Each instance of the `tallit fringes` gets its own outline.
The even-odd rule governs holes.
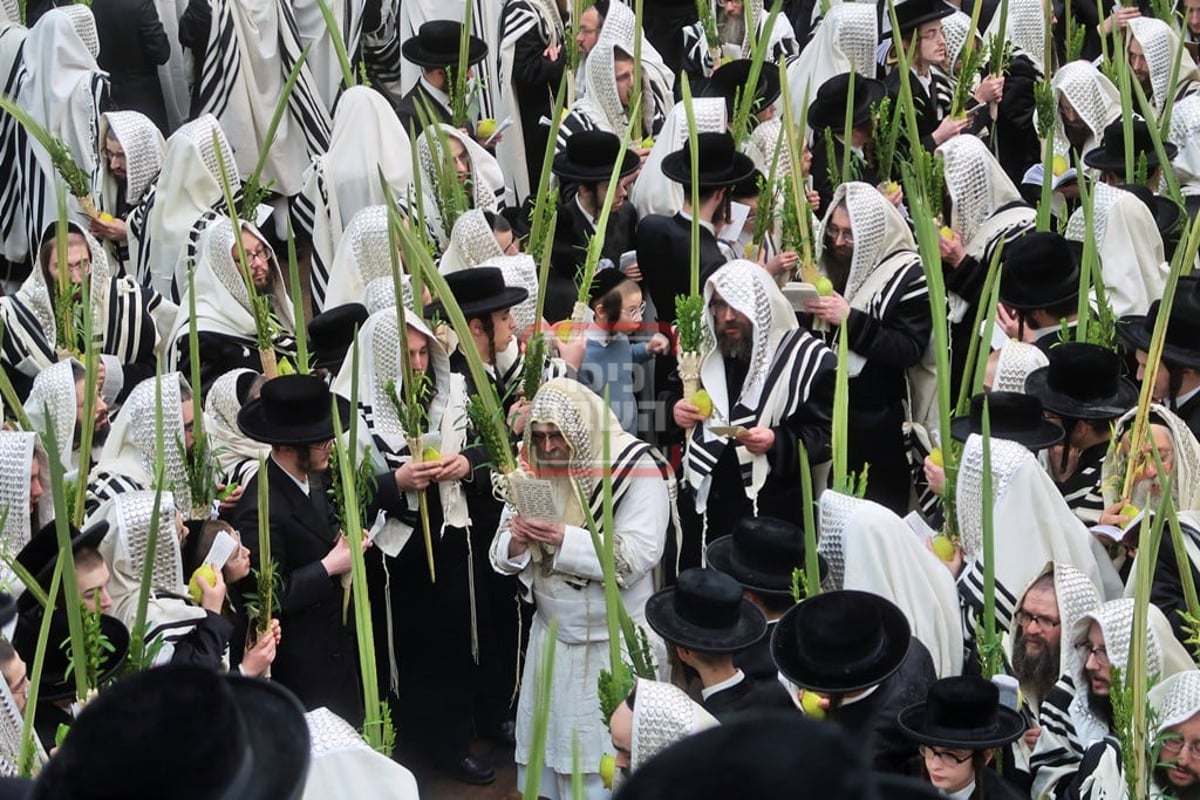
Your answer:
[[[509,702],[510,707],[518,700],[521,684],[523,666],[522,661],[523,651],[521,645],[523,634],[523,616],[521,612],[521,599],[519,594],[514,597],[518,636],[516,637],[515,660],[514,683]]]
[[[708,518],[706,508],[701,517],[702,524],[701,533],[701,567],[707,567],[707,558],[706,554],[707,548]],[[677,554],[676,574],[678,575],[678,569],[679,565]]]
[[[479,643],[478,636],[477,603],[473,557],[473,550],[470,533],[470,527],[466,526],[466,531],[468,579],[468,587],[470,611],[470,633],[472,658],[475,665],[479,666]],[[443,523],[439,538],[444,536],[447,525]]]
[[[389,669],[389,687],[393,694],[399,695],[399,681],[398,666],[395,655],[395,643],[392,601],[390,589],[390,572],[387,566],[387,557],[383,555],[382,560],[385,577],[385,614],[387,634]]]

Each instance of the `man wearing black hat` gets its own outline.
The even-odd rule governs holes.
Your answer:
[[[874,134],[873,112],[875,107],[886,95],[884,83],[852,73],[844,73],[826,80],[818,89],[808,111],[807,124],[813,135],[811,174],[814,188],[820,197],[820,209],[828,209],[838,184],[845,181],[854,180],[875,184],[878,180],[874,167],[865,159],[865,149],[872,143]],[[844,141],[845,129],[845,109],[852,86],[854,93],[853,128],[849,145]],[[840,181],[834,182],[832,171],[840,168],[847,145],[851,148],[851,176],[843,176]],[[898,188],[890,201],[898,202],[902,196]],[[831,150],[834,162],[829,161]]]
[[[417,34],[404,42],[401,49],[402,57],[422,68],[422,75],[410,91],[402,97],[396,107],[396,112],[406,132],[419,134],[423,129],[421,115],[433,116],[428,122],[453,124],[451,112],[452,99],[450,95],[455,85],[454,72],[458,65],[462,23],[450,20],[435,20],[422,24]],[[471,67],[487,57],[488,47],[484,40],[472,35],[469,38],[467,62],[468,66],[467,81],[473,76]]]
[[[875,594],[854,590],[840,590],[812,596],[783,615],[772,636],[772,653],[782,678],[787,681],[795,703],[809,715],[829,717],[860,742],[861,749],[877,770],[904,774],[917,753],[916,745],[901,730],[896,719],[899,711],[924,698],[936,678],[930,652],[914,637],[904,613],[891,602]]]
[[[742,58],[725,63],[714,73],[705,90],[705,96],[724,98],[727,116],[731,123],[735,118],[737,107],[743,101],[742,96],[748,89],[753,58]],[[752,103],[750,118],[750,128],[775,116],[781,92],[780,68],[775,64],[765,60],[761,65]]]
[[[355,335],[368,319],[368,309],[360,303],[349,303],[325,310],[311,318],[307,326],[311,368],[315,374],[330,377],[336,376],[341,367],[347,353],[353,344]]]
[[[1079,267],[1075,252],[1062,235],[1051,232],[1032,232],[1021,237],[1005,247],[1000,279],[998,317],[1010,337],[1033,343],[1046,352],[1061,340],[1062,321],[1066,320],[1069,328],[1074,329],[1077,323],[1078,307]]]
[[[553,172],[562,182],[551,260],[552,270],[547,288],[546,320],[557,321],[569,317],[578,293],[575,277],[586,259],[589,242],[594,233],[606,199],[611,190],[614,194],[600,256],[615,266],[621,264],[621,255],[634,248],[637,225],[637,211],[627,200],[629,186],[641,164],[637,154],[630,150],[621,151],[618,135],[598,130],[583,130],[572,135],[554,159]],[[610,184],[613,167],[619,158],[621,162],[616,185]],[[636,268],[636,262],[626,269],[632,273]]]
[[[1200,328],[1200,278],[1189,276],[1180,278],[1167,327],[1160,366],[1154,378],[1153,399],[1166,404],[1178,416],[1182,418],[1194,435],[1200,437]],[[1138,366],[1136,378],[1140,382],[1150,379],[1145,373],[1145,367],[1161,305],[1156,299],[1146,315],[1133,315],[1122,318],[1118,324],[1118,333],[1124,344],[1134,351]]]
[[[1105,127],[1099,147],[1093,149],[1084,156],[1084,164],[1100,172],[1105,182],[1111,185],[1125,184],[1134,181],[1135,176],[1126,171],[1125,120],[1119,118]],[[1162,175],[1162,165],[1145,120],[1139,116],[1131,120],[1133,163],[1136,170],[1145,165],[1144,185],[1153,192],[1158,189]],[[1173,142],[1163,141],[1162,145],[1168,160],[1173,160],[1178,152],[1178,148]]]
[[[690,262],[692,216],[698,213],[700,221],[700,275],[701,284],[726,260],[717,243],[714,220],[726,218],[729,201],[726,190],[751,175],[755,168],[752,160],[736,150],[732,136],[727,133],[699,133],[697,137],[699,171],[695,177],[699,188],[699,209],[692,208],[690,190],[692,179],[690,142],[686,142],[681,150],[673,152],[662,161],[662,173],[685,188],[683,209],[672,217],[649,215],[642,219],[637,231],[638,264],[642,266],[643,279],[662,321],[674,321],[675,297],[688,294]]]
[[[972,434],[982,435],[982,416],[985,401],[988,405],[991,438],[1016,442],[1035,454],[1060,442],[1063,437],[1063,429],[1056,423],[1044,418],[1042,402],[1035,395],[1003,391],[993,391],[972,396],[968,415],[952,418],[951,423],[951,436],[956,440],[965,443]]]
[[[751,646],[764,637],[768,630],[765,617],[751,601],[743,597],[740,584],[728,575],[713,569],[690,568],[680,573],[676,584],[653,595],[646,603],[646,621],[666,642],[669,650],[683,665],[685,674],[698,676],[702,688],[700,693],[704,707],[721,721],[742,711],[792,708],[789,699],[777,681],[772,684],[761,684],[750,679],[735,665],[734,653]]]
[[[1049,365],[1035,370],[1026,378],[1026,392],[1041,400],[1047,418],[1061,425],[1065,433],[1063,441],[1050,447],[1048,452],[1052,476],[1068,504],[1079,518],[1089,526],[1098,523],[1105,506],[1101,490],[1102,466],[1108,450],[1113,423],[1138,401],[1137,389],[1121,376],[1121,361],[1116,353],[1098,345],[1080,342],[1064,342],[1048,351]]]

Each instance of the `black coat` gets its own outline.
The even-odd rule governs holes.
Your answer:
[[[153,0],[94,0],[91,6],[95,19],[100,45],[98,65],[110,74],[110,95],[114,108],[141,112],[152,120],[166,136],[169,132],[166,109],[158,74],[158,66],[166,63],[170,56],[170,45]]]
[[[274,599],[283,633],[272,668],[272,679],[291,690],[308,710],[325,706],[357,727],[363,719],[362,698],[353,613],[343,626],[341,578],[328,575],[320,562],[334,547],[339,530],[324,495],[329,481],[324,474],[310,477],[310,496],[306,496],[293,479],[272,459],[268,459],[270,534],[271,556],[284,588]],[[259,566],[257,494],[260,474],[248,482],[231,521],[235,529],[245,532],[244,540],[256,570]],[[247,578],[240,587],[243,594],[255,591],[253,578]]]
[[[680,213],[670,217],[659,215],[649,215],[643,218],[636,232],[636,248],[639,266],[643,276],[643,288],[654,302],[660,322],[674,322],[675,297],[689,294],[691,222]],[[700,234],[700,286],[702,290],[706,278],[727,261],[714,235],[701,225]]]
[[[723,723],[735,715],[775,711],[794,711],[794,706],[783,686],[776,680],[773,685],[753,680],[747,676],[740,683],[710,695],[702,704],[706,710]]]
[[[548,59],[544,54],[549,42],[541,38],[539,26],[533,25],[515,43],[511,81],[517,102],[523,134],[527,174],[532,192],[539,182],[543,158],[549,139],[549,129],[539,122],[543,116],[550,116],[557,91],[567,64],[566,49],[562,49],[555,60]],[[505,37],[503,20],[499,40]]]
[[[452,119],[448,110],[426,90],[424,86],[418,81],[409,92],[404,95],[396,105],[396,113],[406,133],[414,130],[419,134],[424,127],[421,121],[421,115],[432,112],[433,116],[432,122],[452,124]]]
[[[551,256],[551,271],[547,297],[546,320],[554,322],[569,318],[577,293],[576,275],[586,260],[586,253],[590,238],[595,230],[576,201],[577,197],[573,194],[560,204]],[[621,254],[636,248],[637,211],[630,202],[625,202],[610,215],[600,256],[619,267]]]
[[[1200,438],[1200,395],[1196,395],[1176,408],[1175,412],[1186,424],[1193,434]]]
[[[734,664],[745,673],[748,679],[756,682],[771,681],[777,682],[778,671],[771,654],[771,638],[776,621],[768,621],[767,633],[757,642],[734,654]]]

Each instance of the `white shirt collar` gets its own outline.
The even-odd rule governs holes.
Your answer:
[[[1200,394],[1200,387],[1178,396],[1175,401],[1176,407],[1182,406],[1193,398],[1198,394]]]
[[[709,687],[703,688],[701,692],[702,700],[707,700],[711,696],[716,693],[740,684],[744,680],[745,676],[742,670],[738,669],[733,676]]]
[[[420,84],[428,94],[442,106],[449,110],[450,102],[449,94],[435,87],[428,82],[422,74],[419,80]]]
[[[877,691],[879,687],[878,683],[877,685],[871,687],[855,697],[842,700],[841,707],[844,707],[852,705],[864,700],[869,697]]]
[[[300,481],[286,469],[274,458],[274,454],[271,454],[271,459],[301,490],[306,496],[310,496],[310,489],[308,480]]]
[[[591,227],[594,232],[598,225],[598,219],[591,214],[583,205],[577,192],[576,195],[575,202],[585,219]]]
[[[968,800],[974,791],[975,787],[975,781],[971,781],[966,787],[956,792],[945,795],[951,800]]]
[[[713,225],[708,221],[701,218],[700,221],[700,226],[704,228],[714,235],[715,239],[715,231]],[[691,214],[685,210],[681,210],[677,213],[684,219],[690,223],[692,219]]]

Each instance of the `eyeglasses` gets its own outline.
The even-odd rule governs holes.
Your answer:
[[[644,314],[646,309],[646,303],[642,302],[637,306],[623,308],[621,312],[623,316],[633,319],[641,318]]]
[[[1098,664],[1106,666],[1109,662],[1109,658],[1105,646],[1102,645],[1093,647],[1090,642],[1085,641],[1075,645],[1076,650],[1084,664],[1090,656],[1094,656]]]
[[[1055,619],[1049,617],[1029,613],[1022,609],[1020,609],[1015,612],[1014,618],[1017,624],[1023,628],[1035,623],[1044,628],[1053,628],[1057,627],[1061,624],[1061,620]]]
[[[334,441],[331,439],[323,442],[315,443],[309,445],[310,449],[318,451],[329,451],[333,449]]]
[[[927,745],[920,745],[918,749],[921,756],[926,760],[935,759],[941,763],[944,767],[951,767],[965,763],[971,760],[973,753],[961,757],[948,750],[943,750]]]
[[[580,26],[577,30],[578,34],[587,36],[599,33],[599,28],[591,27]]]
[[[102,157],[108,161],[120,160],[125,162],[127,154],[123,151],[114,151],[104,148],[101,152]]]
[[[265,246],[261,246],[254,250],[247,250],[246,253],[247,262],[252,263],[256,261],[260,261],[263,263],[269,263],[270,252]]]
[[[714,316],[718,316],[728,311],[730,308],[729,304],[725,301],[721,299],[712,299],[709,304],[709,310]]]
[[[1186,748],[1189,760],[1194,761],[1200,761],[1200,739],[1187,742],[1178,734],[1172,734],[1162,741],[1160,753],[1163,758],[1173,760],[1177,759]]]
[[[848,228],[840,228],[830,223],[826,225],[825,234],[830,243],[837,243],[839,239],[848,245],[854,245],[854,238],[852,229]]]

